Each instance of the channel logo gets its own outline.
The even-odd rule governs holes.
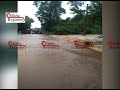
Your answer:
[[[8,41],[8,45],[11,49],[13,46],[13,48],[17,47],[18,48],[22,48],[26,49],[26,45],[24,45],[20,43],[16,42]]]
[[[108,46],[113,49],[117,49],[120,50],[120,42],[115,42],[111,40],[108,41]]]
[[[20,13],[14,12],[6,12],[6,16],[5,14],[6,18],[6,23],[25,23],[25,16],[18,14]]]

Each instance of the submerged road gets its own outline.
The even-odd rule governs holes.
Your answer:
[[[102,54],[99,52],[98,52],[91,50],[83,49],[85,50],[75,49],[74,45],[68,42],[63,40],[59,40],[52,37],[46,35],[32,34],[26,34],[24,35],[18,35],[18,42],[26,45],[28,47],[25,49],[18,49],[18,61],[19,65],[18,69],[19,73],[18,74],[19,78],[18,87],[21,89],[81,89],[101,89],[102,87],[102,64],[101,66],[102,60]],[[61,45],[59,46],[63,48],[58,49],[50,48],[43,48],[40,43],[41,43],[42,40],[46,40]]]

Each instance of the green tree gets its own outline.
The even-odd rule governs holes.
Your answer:
[[[33,24],[34,20],[33,19],[28,17],[29,16],[25,16],[25,23],[18,23],[18,31],[22,31],[26,29],[30,29],[31,25],[32,22]]]
[[[85,10],[81,9],[80,7],[84,6],[86,1],[70,1],[67,3],[71,5],[69,6],[73,6],[70,9],[74,15],[74,17],[73,18],[69,18],[69,17],[64,20],[63,21],[60,17],[65,11],[61,6],[62,1],[34,1],[34,5],[38,8],[38,12],[37,10],[36,15],[37,17],[41,23],[42,29],[46,31],[51,34],[101,34],[102,32],[102,5],[101,1],[90,1],[90,4],[88,4]]]
[[[70,1],[71,6],[73,6],[71,10],[72,10],[75,15],[76,13],[75,17],[71,20],[74,22],[79,22],[79,23],[78,25],[82,27],[78,27],[82,29],[83,30],[81,30],[83,34],[91,34],[89,33],[97,34],[101,34],[102,32],[102,2],[100,1],[90,1],[90,4],[87,5],[86,10],[82,10],[78,7],[82,7],[80,6],[84,5],[85,1]]]
[[[91,27],[91,33],[96,34],[101,34],[102,32],[102,2],[100,1],[91,1],[89,8],[88,6],[88,11],[90,14],[89,21],[90,19],[92,24]]]
[[[51,31],[53,26],[59,24],[60,20],[61,20],[60,15],[61,17],[61,14],[65,13],[65,8],[64,10],[61,6],[62,1],[34,1],[34,4],[38,9],[37,13],[36,11],[36,16],[39,20],[41,23],[41,28],[49,32]]]

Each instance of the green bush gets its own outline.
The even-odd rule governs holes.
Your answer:
[[[101,34],[102,32],[102,27],[99,25],[94,25],[91,31],[92,34]]]
[[[90,41],[84,41],[84,44],[89,45],[93,43]]]

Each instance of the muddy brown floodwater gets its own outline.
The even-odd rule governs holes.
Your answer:
[[[24,44],[26,44],[27,48],[28,49],[22,49],[18,50],[18,58],[19,68],[18,66],[19,72],[18,74],[19,78],[18,87],[21,89],[101,89],[102,87],[102,64],[101,66],[102,60],[102,53],[91,50],[85,49],[86,50],[75,49],[73,45],[68,42],[63,40],[59,40],[49,36],[45,35],[30,34],[27,34],[23,35],[18,35],[18,42]],[[64,48],[57,49],[51,48],[48,49],[46,48],[43,49],[43,48],[40,44],[42,40],[47,40],[56,42],[58,44]],[[67,44],[71,45],[68,47],[64,46]],[[71,47],[73,48],[68,48]]]

